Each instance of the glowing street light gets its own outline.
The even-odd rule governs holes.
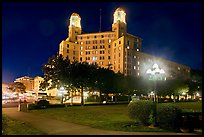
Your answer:
[[[155,87],[154,92],[152,91],[150,95],[154,95],[155,109],[155,123],[154,123],[156,127],[157,125],[157,115],[156,117],[157,113],[156,111],[157,111],[156,93],[156,81],[159,80],[163,80],[163,76],[164,76],[165,72],[164,70],[159,68],[158,64],[154,63],[156,64],[153,64],[152,68],[147,70],[146,73],[147,74],[149,75],[149,80],[151,80],[155,81]],[[164,81],[165,79],[166,81],[166,77],[164,77]]]

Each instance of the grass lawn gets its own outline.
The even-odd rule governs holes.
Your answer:
[[[92,127],[110,130],[131,131],[152,131],[156,132],[157,130],[158,132],[167,131],[162,129],[156,128],[147,127],[134,124],[132,124],[136,122],[134,121],[128,117],[127,112],[127,104],[120,104],[116,105],[110,105],[84,106],[69,106],[65,108],[52,108],[50,109],[32,110],[28,112],[48,117],[55,119],[59,119],[59,120],[71,122],[83,125],[87,125]],[[202,102],[187,102],[183,103],[179,102],[181,103],[173,103],[183,109],[193,109],[197,110],[198,109],[202,111]],[[160,103],[157,105],[164,104],[168,104],[166,103]]]
[[[46,135],[46,133],[40,131],[34,128],[28,123],[24,123],[20,121],[12,119],[3,114],[2,117],[2,131],[3,133],[1,134],[6,135]]]

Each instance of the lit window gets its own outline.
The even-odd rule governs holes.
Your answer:
[[[93,61],[97,60],[97,57],[95,56],[93,57],[92,58]]]
[[[120,52],[121,48],[121,47],[118,48]]]
[[[139,71],[137,75],[139,76]]]
[[[108,42],[111,43],[111,40],[109,38]]]
[[[133,57],[136,58],[136,56]]]
[[[108,64],[111,64],[109,60]]]
[[[138,60],[138,66],[140,62]]]
[[[80,52],[80,55],[84,54],[82,53],[84,52]]]
[[[81,45],[80,50],[83,50],[83,47]]]
[[[136,68],[136,66],[134,66],[134,71]]]
[[[139,49],[136,50],[139,51]]]
[[[180,70],[180,67],[178,67],[178,70]]]
[[[81,42],[81,46],[83,43],[84,42]]]
[[[130,49],[129,45],[128,47],[127,45],[127,49]]]

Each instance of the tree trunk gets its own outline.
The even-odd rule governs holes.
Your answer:
[[[128,102],[130,102],[131,97],[128,93]]]
[[[84,106],[84,101],[83,90],[83,86],[81,86],[81,106]]]
[[[108,94],[106,92],[106,105],[108,102]]]
[[[70,105],[73,105],[73,92],[71,92],[71,101]]]
[[[102,95],[100,90],[99,92],[100,99],[99,103],[102,104]]]

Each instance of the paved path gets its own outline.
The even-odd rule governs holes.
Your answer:
[[[197,135],[194,133],[181,133],[163,132],[132,132],[114,131],[104,130],[100,129],[92,128],[88,126],[85,126],[67,122],[56,120],[28,113],[20,111],[19,110],[18,112],[16,107],[12,108],[2,108],[2,113],[3,113],[13,118],[21,121],[30,123],[33,127],[42,131],[48,133],[48,135]]]

